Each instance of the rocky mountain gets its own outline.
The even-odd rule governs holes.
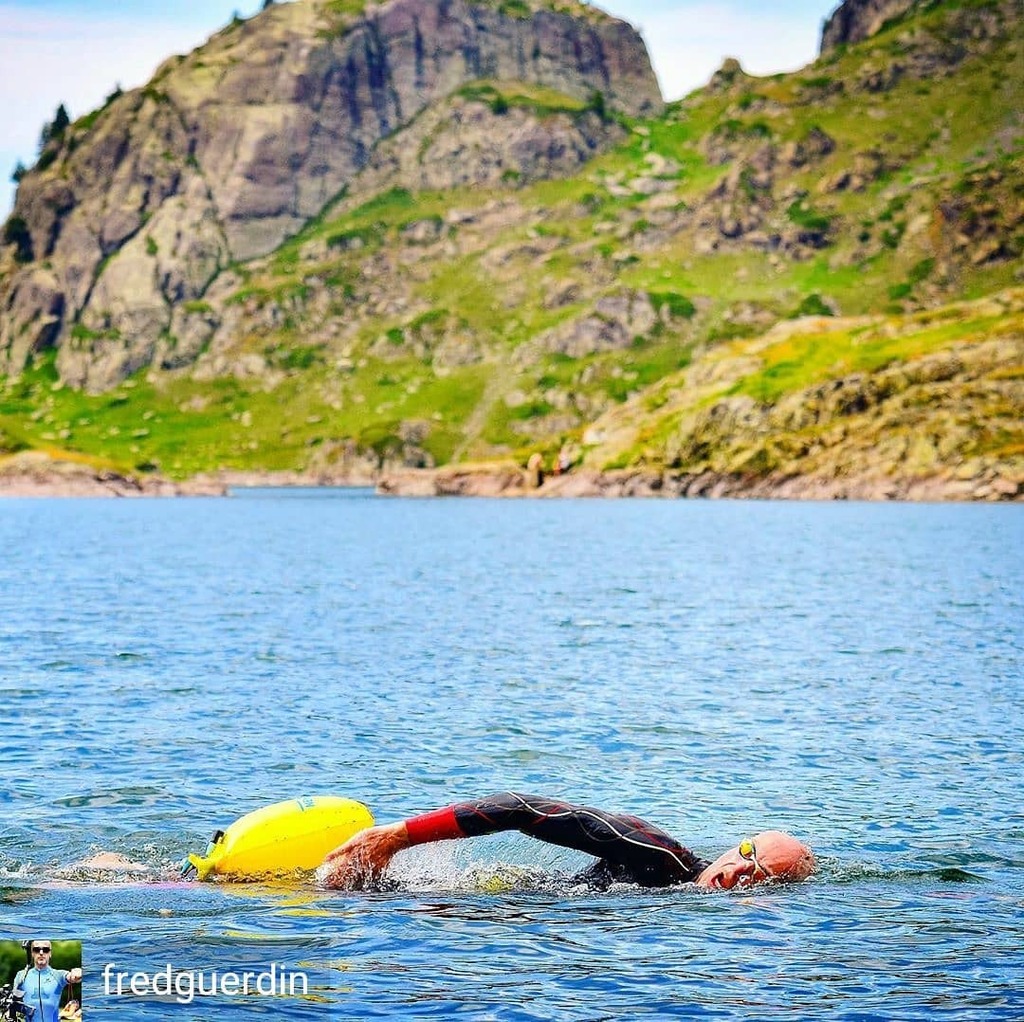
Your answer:
[[[586,473],[634,473],[651,492],[711,492],[811,486],[816,494],[1014,496],[1024,481],[1024,352],[1016,288],[1024,281],[1024,43],[1019,0],[941,0],[887,15],[862,42],[844,40],[797,73],[754,79],[729,60],[702,90],[663,109],[637,35],[588,6],[504,0],[464,7],[434,0],[431,8],[516,39],[556,22],[565,45],[512,46],[531,68],[534,54],[561,53],[534,72],[451,57],[459,74],[436,86],[415,114],[382,130],[368,61],[357,76],[363,146],[342,184],[299,224],[305,206],[256,201],[280,169],[279,104],[238,103],[221,119],[249,123],[255,148],[237,137],[217,159],[199,143],[231,91],[211,89],[180,168],[149,118],[173,107],[139,91],[70,126],[22,182],[0,273],[8,383],[0,388],[0,450],[63,449],[145,473],[299,472],[320,479],[374,478],[384,469],[500,460],[512,481],[534,455],[547,464],[562,449]],[[304,11],[318,25],[352,7],[341,28],[314,30],[308,52],[346,52],[354,32],[365,56],[375,26],[413,2],[401,0],[363,11],[361,4],[300,0],[228,29],[194,54],[166,64],[152,88],[171,96],[169,83],[256,74],[267,61],[232,62],[230,47]],[[123,135],[122,177],[95,175],[96,187],[64,214],[38,196],[76,181],[120,110],[136,109],[147,133]],[[80,299],[70,297],[76,237],[97,261]],[[102,255],[128,194],[138,199],[135,232]],[[274,95],[306,96],[306,79],[281,66]],[[397,81],[415,80],[417,34],[410,28]],[[292,203],[307,195],[314,166],[297,158]],[[849,25],[869,23],[869,5],[848,0]],[[51,230],[39,209],[60,221],[49,258],[37,258]],[[993,296],[978,330],[962,309]],[[157,184],[160,172],[179,173],[171,192]],[[175,98],[173,109],[201,109],[199,99]],[[236,181],[237,207],[222,198],[228,180]],[[703,372],[722,375],[718,390],[701,382]],[[145,189],[131,174],[145,163]]]
[[[859,43],[872,37],[893,21],[902,17],[909,11],[918,6],[923,6],[929,0],[845,0],[826,21],[822,31],[821,48],[823,54],[839,46]]]
[[[484,79],[530,83],[585,103],[598,96],[602,109],[636,116],[659,112],[662,100],[643,43],[632,28],[578,3],[528,5],[524,0],[394,0],[381,4],[333,0],[300,0],[272,5],[247,22],[237,21],[189,56],[169,59],[145,88],[113,97],[107,106],[55,136],[19,186],[13,217],[24,267],[8,275],[0,292],[2,369],[19,371],[31,352],[55,346],[62,380],[98,391],[153,363],[188,361],[207,340],[201,325],[188,324],[184,304],[201,300],[222,269],[274,250],[353,184],[380,145],[465,84]],[[526,166],[527,174],[573,169],[606,141],[599,122],[568,138],[534,137],[523,124],[484,154],[466,151],[476,132],[469,117],[458,126],[441,126],[453,142],[445,152],[433,140],[421,183],[449,185],[455,160],[459,183],[487,183],[492,171]],[[417,159],[407,140],[392,145],[392,158]],[[188,336],[184,349],[169,338]]]

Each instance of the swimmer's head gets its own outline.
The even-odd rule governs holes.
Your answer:
[[[696,884],[704,888],[729,890],[771,880],[782,882],[796,882],[804,880],[814,871],[816,860],[810,848],[791,835],[778,831],[766,831],[745,840],[719,857],[698,876]]]

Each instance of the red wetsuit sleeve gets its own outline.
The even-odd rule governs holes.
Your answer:
[[[456,818],[454,805],[445,808],[411,818],[405,821],[411,846],[441,840],[462,838],[466,836],[460,827]]]

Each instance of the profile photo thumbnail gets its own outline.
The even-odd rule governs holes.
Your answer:
[[[82,944],[81,940],[53,939],[43,935],[27,939],[0,939],[0,1022],[76,1022],[82,1018]]]

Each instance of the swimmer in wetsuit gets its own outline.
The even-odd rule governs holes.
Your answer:
[[[323,882],[327,887],[357,889],[378,882],[396,852],[411,846],[441,840],[471,837],[515,829],[545,842],[582,851],[599,859],[575,880],[602,889],[617,881],[660,887],[692,882],[706,889],[730,889],[768,880],[799,881],[810,875],[816,863],[811,849],[790,835],[775,831],[763,832],[741,843],[710,863],[698,857],[659,828],[633,816],[617,814],[538,796],[504,792],[481,799],[457,804],[393,824],[375,826],[361,832],[326,856]]]

